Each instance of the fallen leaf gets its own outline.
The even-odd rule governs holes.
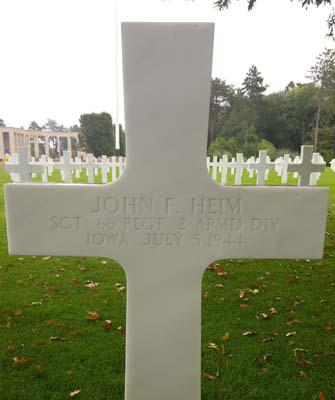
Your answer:
[[[54,336],[50,337],[50,340],[53,341],[59,341],[66,340],[64,338],[56,336]]]
[[[99,319],[99,313],[94,311],[89,311],[87,316],[86,319],[90,321],[95,321]]]
[[[10,343],[10,344],[7,345],[7,350],[9,351],[13,351],[18,347],[16,346],[15,345]]]
[[[70,393],[70,397],[72,398],[78,395],[81,391],[81,389],[77,389],[79,390],[76,390]]]
[[[52,257],[50,256],[46,256],[48,257],[43,257],[42,260],[46,261],[51,260]]]
[[[57,324],[57,327],[61,329],[66,329],[67,328],[67,324],[65,323],[61,323]]]
[[[326,399],[325,395],[321,392],[320,391],[318,398],[318,400],[326,400]]]
[[[209,349],[213,349],[217,350],[220,348],[214,343],[209,343],[208,346]]]
[[[224,285],[222,284],[216,284],[215,287],[218,288],[224,288]]]
[[[272,307],[273,308],[269,308],[271,309],[269,310],[271,315],[275,315],[279,313],[278,312],[276,308]]]
[[[30,364],[30,360],[25,358],[14,357],[13,360],[13,361],[16,365],[23,366]]]
[[[310,365],[315,365],[315,363],[311,361],[304,359],[300,359],[302,360],[298,360],[297,363],[298,365],[302,366],[302,367],[307,365],[312,366]]]
[[[111,330],[112,326],[112,321],[110,320],[105,320],[104,323],[104,329],[107,331]]]
[[[218,276],[223,276],[225,275],[225,271],[224,268],[217,267],[215,268],[215,272],[216,272]]]
[[[241,335],[246,336],[255,336],[258,334],[254,331],[248,331],[246,332],[245,332]]]
[[[86,281],[85,284],[85,286],[92,289],[95,288],[99,285],[99,283],[92,281]]]
[[[245,294],[245,293],[242,289],[239,294],[239,298],[242,299],[244,298]]]
[[[202,374],[210,380],[214,380],[218,378],[217,377],[209,374],[205,372],[206,373]]]
[[[267,337],[263,339],[263,341],[264,343],[272,341],[274,341],[274,337],[272,336],[268,337]]]
[[[43,366],[41,364],[37,364],[36,367],[36,369],[40,374],[43,370]]]
[[[325,331],[329,332],[332,331],[332,326],[330,325],[326,325],[325,327]]]
[[[299,376],[303,378],[306,378],[307,376],[307,374],[302,370],[299,371]]]
[[[226,333],[223,337],[222,335],[222,341],[228,341],[229,337],[230,337],[230,333]]]
[[[286,337],[297,336],[297,332],[288,332],[286,335]]]
[[[248,308],[249,306],[249,304],[240,304],[240,308],[245,309],[243,308]]]

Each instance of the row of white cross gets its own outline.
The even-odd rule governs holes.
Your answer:
[[[102,183],[108,183],[108,174],[111,173],[111,180],[114,181],[121,175],[125,167],[125,157],[115,157],[107,158],[107,156],[102,156],[99,162],[92,154],[88,154],[84,162],[77,156],[73,161],[70,157],[69,152],[64,151],[63,156],[58,163],[43,155],[37,162],[33,156],[30,160],[29,153],[29,148],[25,147],[18,147],[18,153],[8,157],[8,161],[5,166],[11,177],[14,183],[23,183],[31,181],[31,178],[36,176],[37,173],[41,174],[43,183],[48,183],[48,178],[52,176],[55,170],[60,170],[63,183],[72,183],[74,174],[75,178],[79,179],[83,170],[86,172],[87,180],[89,184],[93,184],[95,180],[95,176],[99,175],[99,169],[101,172]]]
[[[207,166],[210,174],[215,181],[219,180],[222,185],[227,184],[228,172],[235,177],[234,185],[242,185],[243,170],[247,170],[250,178],[257,174],[257,185],[263,185],[268,178],[270,171],[274,170],[281,178],[281,184],[287,184],[289,172],[293,173],[295,178],[299,178],[299,186],[316,185],[321,173],[325,170],[326,164],[319,153],[313,153],[313,146],[302,146],[301,155],[293,159],[287,154],[271,162],[266,150],[260,150],[258,158],[252,157],[244,161],[243,153],[238,153],[236,157],[229,161],[228,156],[224,155],[220,160],[217,156],[207,158]],[[17,154],[10,155],[6,164],[6,169],[10,174],[13,182],[29,182],[37,173],[41,174],[43,183],[47,183],[54,170],[60,170],[63,183],[72,183],[73,177],[80,178],[81,172],[85,169],[88,183],[93,184],[96,176],[101,172],[102,183],[108,183],[109,175],[114,182],[122,173],[126,164],[126,158],[121,158],[102,156],[99,160],[89,153],[84,161],[77,157],[72,161],[68,152],[64,151],[64,155],[58,163],[42,155],[38,162],[33,157],[29,160],[29,149],[25,147],[20,147]],[[335,172],[335,158],[330,165],[331,169]]]
[[[242,153],[238,153],[230,162],[226,154],[220,159],[214,155],[212,162],[209,156],[207,160],[208,169],[214,180],[219,180],[224,186],[227,182],[229,168],[230,174],[235,176],[234,185],[242,185],[243,170],[247,170],[250,178],[254,177],[255,171],[257,174],[257,185],[263,185],[268,178],[270,171],[273,170],[281,177],[281,184],[287,184],[288,178],[288,173],[292,172],[295,178],[299,178],[299,186],[315,186],[322,172],[324,171],[326,164],[322,156],[318,153],[313,153],[313,146],[306,145],[301,147],[301,156],[296,156],[293,160],[288,153],[272,162],[266,150],[261,150],[257,159],[253,156],[245,161]],[[332,160],[331,167],[335,173],[335,160]]]

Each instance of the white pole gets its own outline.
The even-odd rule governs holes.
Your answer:
[[[119,114],[119,67],[118,58],[119,60],[118,54],[119,32],[118,9],[118,0],[114,0],[115,2],[115,148],[117,151],[120,150],[120,137]]]

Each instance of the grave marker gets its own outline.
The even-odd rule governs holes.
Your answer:
[[[254,163],[249,163],[249,168],[256,170],[257,174],[257,185],[264,185],[268,170],[272,170],[275,169],[275,163],[268,160],[267,151],[268,150],[260,150],[259,152],[259,156],[258,160]]]
[[[30,181],[32,174],[43,173],[44,169],[43,165],[34,165],[29,162],[29,147],[18,147],[18,162],[14,164],[8,164],[10,163],[5,164],[5,167],[8,172],[18,174],[20,178],[19,182],[24,183]]]
[[[201,362],[201,293],[202,277],[207,265],[218,259],[247,258],[322,258],[328,196],[328,189],[311,187],[280,187],[220,186],[209,177],[206,164],[206,143],[208,122],[214,25],[205,23],[126,23],[122,25],[123,43],[125,107],[127,136],[127,165],[124,173],[114,184],[100,185],[10,184],[5,186],[5,193],[9,250],[11,254],[112,257],[123,266],[127,275],[126,376],[126,400],[200,400]]]
[[[301,151],[300,163],[295,164],[295,163],[288,165],[288,172],[297,173],[299,177],[299,186],[308,186],[310,182],[311,174],[316,173],[320,173],[324,172],[325,168],[325,163],[320,163],[316,164],[312,162],[313,156],[313,146],[309,145],[303,145]]]

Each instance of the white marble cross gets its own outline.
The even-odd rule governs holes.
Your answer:
[[[320,173],[324,172],[325,168],[325,164],[323,163],[314,164],[312,160],[313,158],[313,146],[309,145],[303,145],[301,152],[300,163],[297,164],[293,163],[288,166],[288,172],[298,173],[299,177],[299,186],[307,186],[310,184],[310,180],[311,174],[316,173]]]
[[[227,155],[223,155],[222,159],[220,163],[221,175],[221,184],[224,185],[227,183],[228,164],[228,157]]]
[[[267,153],[267,150],[260,150],[259,153],[259,157],[257,161],[257,162],[248,164],[250,169],[255,169],[257,172],[257,185],[264,185],[267,174],[267,171],[276,169],[275,168],[275,163],[269,161]]]
[[[125,400],[201,400],[201,291],[203,274],[209,264],[219,259],[246,258],[322,258],[329,189],[312,187],[291,187],[223,186],[213,181],[207,171],[206,156],[214,25],[206,23],[124,23],[122,27],[126,129],[127,133],[127,166],[122,176],[115,183],[104,185],[10,184],[5,186],[6,211],[10,254],[111,257],[124,267],[127,277],[126,371]]]
[[[335,159],[333,159],[334,160],[331,160],[330,167],[334,173],[335,171]]]
[[[11,164],[7,163],[5,166],[6,170],[10,173],[14,173],[19,174],[21,183],[30,182],[32,174],[43,173],[44,169],[44,166],[30,163],[29,159],[30,159],[29,151],[29,147],[18,147],[18,162]]]
[[[291,160],[290,156],[289,154],[285,154],[283,160],[283,162],[281,174],[281,183],[283,184],[287,184],[288,180],[288,165],[290,164]]]
[[[96,163],[93,154],[87,154],[86,162],[84,163],[83,163],[82,167],[86,169],[86,174],[88,179],[88,183],[90,184],[94,184],[94,172],[96,167]]]
[[[101,161],[102,180],[102,183],[106,184],[108,181],[108,174],[107,167],[108,167],[107,160],[108,162],[107,156],[103,155]]]
[[[59,165],[60,170],[62,171],[62,175],[64,183],[72,183],[72,171],[75,166],[76,168],[76,166],[72,164],[72,161],[71,156],[69,151],[63,151],[62,161]]]

